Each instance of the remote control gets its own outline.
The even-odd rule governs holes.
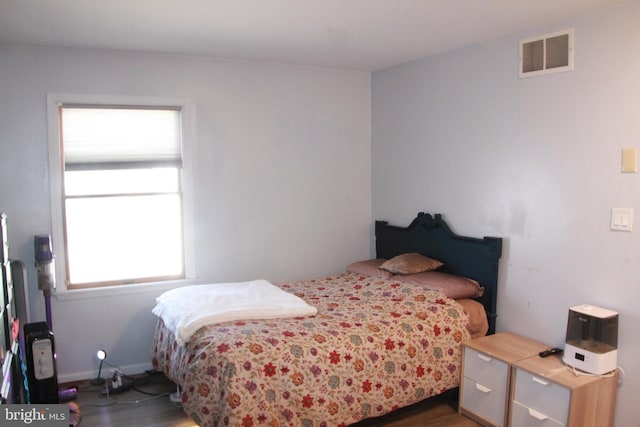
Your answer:
[[[547,357],[551,355],[557,354],[561,354],[563,351],[564,350],[556,347],[552,348],[544,351],[541,351],[539,354],[540,357]]]

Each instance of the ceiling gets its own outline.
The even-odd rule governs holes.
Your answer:
[[[208,56],[372,71],[485,41],[501,36],[555,23],[561,25],[563,20],[622,2],[624,0],[0,0],[0,44],[82,47]]]

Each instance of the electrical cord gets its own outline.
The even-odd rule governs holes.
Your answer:
[[[127,400],[117,399],[117,403],[124,404],[137,404],[142,403],[164,397],[168,396],[172,393],[168,392],[158,394],[154,395],[141,399],[131,400]]]
[[[618,380],[618,387],[621,387],[626,377],[626,373],[622,367],[619,364],[616,369],[610,372],[603,374],[594,374],[578,370],[576,367],[565,363],[565,365],[569,371],[570,371],[576,376],[586,376],[607,378],[615,376],[615,371],[618,370],[621,374]]]
[[[152,378],[160,374],[156,372],[154,373],[147,371],[145,377],[134,378],[130,388],[140,393],[145,394],[151,396],[166,395],[166,392],[156,393],[151,392],[141,389],[140,387],[150,384],[154,384]]]
[[[101,394],[105,395],[112,394],[120,394],[132,389],[143,394],[153,396],[164,393],[154,393],[143,390],[139,387],[153,383],[152,378],[157,376],[161,376],[160,372],[153,370],[146,370],[143,377],[133,377],[125,375],[118,366],[108,364],[108,366],[114,369],[111,379],[107,378],[105,386],[101,391]]]
[[[618,387],[620,387],[622,386],[624,381],[626,378],[626,373],[623,368],[619,365],[617,367],[621,374],[618,380]]]
[[[123,375],[118,367],[111,365],[110,366],[118,371],[114,374],[114,382],[116,376],[120,375],[119,381],[117,381],[113,384],[121,384],[117,388],[111,387],[107,384],[99,392],[106,397],[106,399],[109,403],[109,405],[98,405],[101,406],[109,406],[110,404],[121,403],[137,403],[142,402],[160,397],[171,396],[172,392],[162,392],[156,393],[144,390],[141,387],[155,383],[152,378],[161,375],[158,371],[146,371],[144,376],[138,377],[134,377]],[[132,390],[150,397],[143,399],[139,399],[132,401],[128,401],[120,399],[113,399],[112,396],[117,394],[121,394],[130,390]]]

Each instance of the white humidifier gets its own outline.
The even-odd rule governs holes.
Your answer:
[[[563,358],[564,363],[579,370],[596,375],[601,375],[617,369],[618,312],[590,305],[581,305],[570,308],[568,317],[566,339]]]

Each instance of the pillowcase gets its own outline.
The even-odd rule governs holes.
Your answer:
[[[478,338],[486,335],[488,331],[489,327],[486,311],[483,305],[479,302],[473,299],[465,298],[459,298],[457,301],[464,309],[468,316],[468,321],[467,328],[470,333],[472,339]]]
[[[462,298],[474,298],[482,296],[484,292],[484,288],[480,286],[478,282],[472,279],[441,272],[430,271],[410,275],[396,276],[393,279],[403,283],[419,286],[426,289],[434,290],[438,290],[451,298],[457,299]]]
[[[380,269],[386,270],[392,273],[405,275],[408,274],[413,274],[437,269],[444,264],[439,261],[422,255],[418,253],[405,253],[397,256],[391,259],[386,261],[379,266]]]
[[[392,277],[394,273],[377,268],[386,261],[386,259],[378,258],[377,259],[373,259],[358,261],[351,264],[347,267],[346,271],[370,277],[373,277],[387,279]]]

